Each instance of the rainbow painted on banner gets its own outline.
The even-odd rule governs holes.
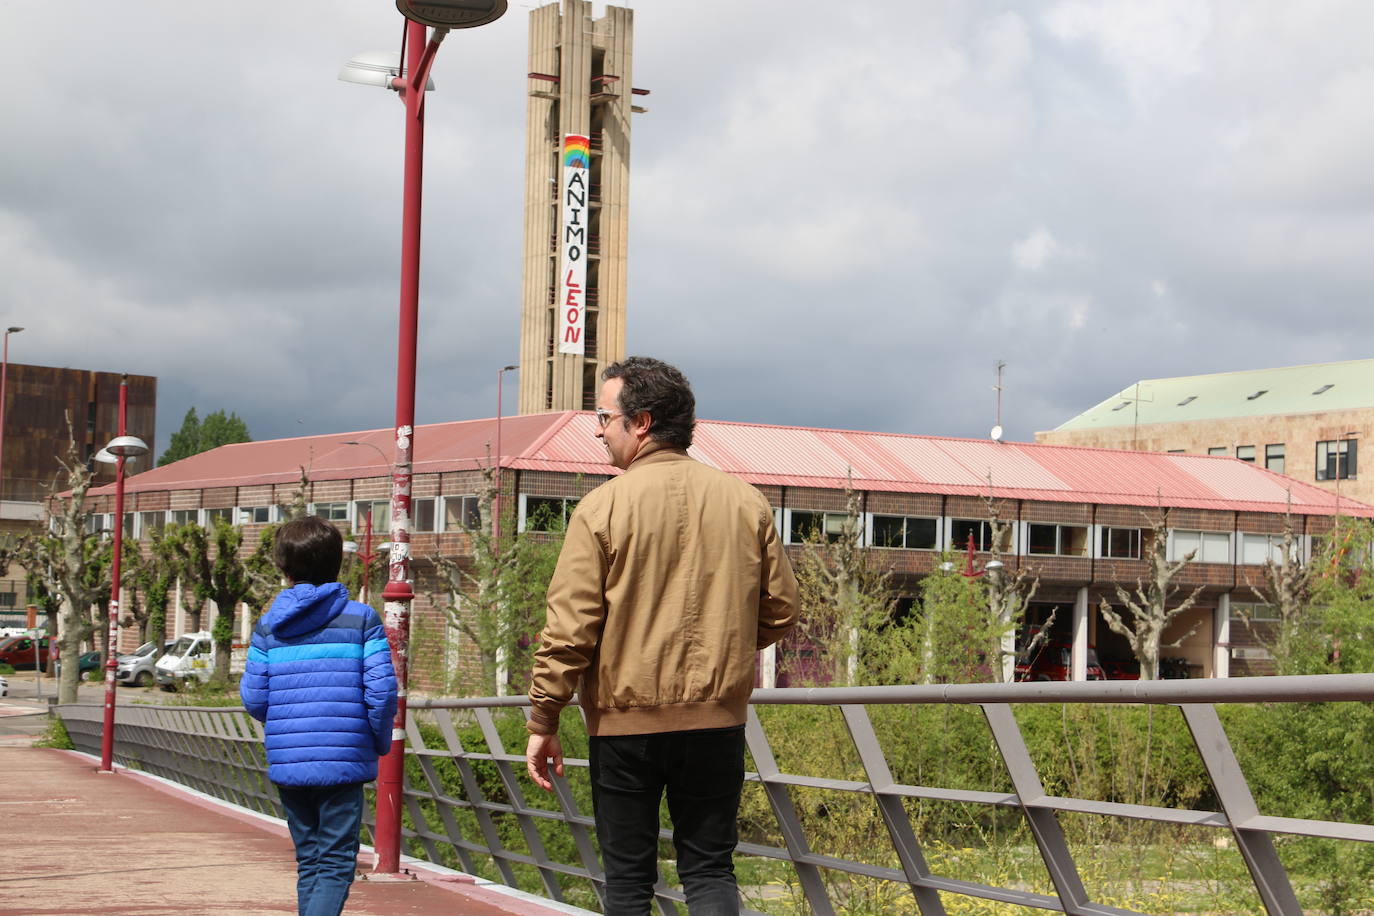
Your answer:
[[[587,136],[569,134],[565,136],[563,159],[563,168],[588,168],[590,163],[590,145]]]

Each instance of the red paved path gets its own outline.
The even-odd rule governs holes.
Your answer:
[[[96,763],[83,755],[50,749],[0,746],[0,915],[39,916],[46,914],[116,914],[120,916],[197,916],[201,914],[294,914],[294,859],[285,826],[198,797],[141,774],[120,769],[113,775],[96,773]],[[355,882],[345,912],[348,916],[401,916],[405,914],[469,914],[473,916],[538,916],[579,910],[553,908],[445,873],[407,865],[424,880],[401,883]]]

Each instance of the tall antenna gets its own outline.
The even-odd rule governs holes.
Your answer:
[[[998,360],[995,367],[996,375],[996,382],[993,388],[996,393],[996,411],[995,424],[990,433],[991,438],[995,441],[1000,441],[1003,434],[1001,411],[1002,407],[1003,375],[1006,364],[1004,360]]]

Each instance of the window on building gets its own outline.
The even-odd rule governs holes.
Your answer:
[[[239,509],[239,524],[261,524],[270,522],[272,519],[272,511],[273,507],[267,506],[261,506],[257,507],[244,507]]]
[[[1027,554],[1039,555],[1086,556],[1088,551],[1088,528],[1084,526],[1032,523],[1027,525]]]
[[[146,511],[139,513],[139,536],[143,538],[149,537],[155,532],[161,532],[165,527],[167,514],[163,511]]]
[[[1254,463],[1256,459],[1256,447],[1253,445],[1236,446],[1235,457],[1238,459],[1250,463]]]
[[[991,524],[985,520],[951,519],[951,535],[950,550],[967,550],[970,535],[973,535],[974,550],[986,552],[992,550],[992,537]],[[998,546],[999,552],[1008,552],[1011,547],[1011,528],[1009,524],[1003,533],[1002,542]]]
[[[1277,564],[1283,561],[1283,535],[1277,534],[1241,533],[1240,563],[1250,565],[1261,565],[1270,560]],[[1293,549],[1298,550],[1296,542]]]
[[[229,524],[233,524],[234,518],[234,510],[230,508],[205,509],[205,523],[206,527],[213,527],[217,521],[222,520]]]
[[[1101,531],[1101,555],[1105,558],[1138,559],[1142,556],[1142,534],[1140,528],[1122,528],[1104,527]]]
[[[345,502],[319,502],[311,504],[311,514],[330,521],[347,521],[349,504]]]
[[[86,517],[85,529],[88,534],[93,534],[110,530],[112,516],[110,514],[96,513]]]
[[[1265,465],[1266,469],[1280,473],[1285,473],[1285,444],[1281,443],[1277,444],[1268,444],[1265,448]]]
[[[386,500],[368,500],[356,501],[354,505],[354,520],[353,529],[355,534],[361,534],[367,530],[367,519],[370,511],[371,517],[371,529],[374,534],[389,532],[391,528],[390,509],[390,499]]]
[[[1170,555],[1170,561],[1180,560],[1190,552],[1194,552],[1193,561],[1209,563],[1230,563],[1230,534],[1222,532],[1210,532],[1183,530],[1174,530]]]
[[[1357,469],[1357,441],[1348,439],[1320,441],[1316,443],[1316,480],[1352,479],[1356,477]]]
[[[577,503],[577,499],[571,498],[523,496],[522,530],[539,531],[551,531],[563,529]]]
[[[823,536],[828,542],[837,542],[842,536],[846,513],[821,512],[798,510],[790,510],[790,519],[787,544],[799,544],[817,535]]]
[[[0,592],[0,608],[13,608],[17,607],[17,602],[18,594],[9,590],[8,592]]]
[[[481,527],[480,506],[477,495],[464,495],[444,497],[444,531],[476,530]],[[549,530],[546,528],[538,528],[532,530]],[[528,499],[541,499],[538,497],[532,497]]]
[[[874,515],[872,519],[872,546],[889,548],[933,550],[937,548],[938,537],[938,520],[934,518]]]
[[[1185,454],[1187,449],[1169,449],[1166,453],[1173,454]]]
[[[1277,621],[1281,619],[1277,607],[1260,603],[1249,603],[1231,602],[1229,615],[1232,622],[1243,623],[1247,621]]]
[[[1225,446],[1220,446],[1218,447],[1209,447],[1207,453],[1209,455],[1217,455],[1224,456],[1229,454],[1229,449]]]
[[[436,530],[435,524],[436,518],[436,498],[419,498],[412,500],[411,506],[412,524],[412,530],[416,532],[432,532]]]
[[[199,510],[194,509],[170,510],[170,523],[174,525],[181,525],[194,524],[199,522]]]

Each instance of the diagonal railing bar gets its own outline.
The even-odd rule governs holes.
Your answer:
[[[982,708],[1035,842],[1055,889],[1067,912],[1080,912],[1090,901],[1054,811],[1039,805],[1047,796],[1010,707],[1004,704],[984,704]]]
[[[804,893],[813,913],[823,916],[831,916],[834,912],[819,866],[807,860],[811,850],[786,784],[776,781],[780,771],[755,708],[751,705],[748,711],[745,734],[747,747],[754,761],[758,775],[794,866]]]
[[[1270,914],[1289,916],[1301,916],[1302,910],[1283,864],[1278,857],[1270,833],[1249,826],[1260,813],[1214,707],[1204,705],[1186,704],[1181,707],[1186,722],[1230,825],[1243,859],[1252,877],[1261,900]]]
[[[556,877],[557,872],[549,866],[553,864],[546,851],[522,788],[517,780],[512,764],[513,759],[523,764],[524,757],[512,758],[506,754],[503,741],[489,710],[480,708],[476,712],[478,724],[496,765],[497,771],[504,788],[514,808],[515,817],[536,865],[547,895],[557,901],[564,901],[562,889]]]
[[[911,890],[922,913],[940,913],[949,895],[1002,902],[1045,911],[1091,915],[1135,913],[1090,901],[1058,821],[1059,812],[1229,830],[1265,911],[1273,916],[1301,913],[1290,877],[1275,851],[1274,836],[1300,836],[1374,844],[1374,825],[1271,815],[1260,812],[1215,709],[1216,704],[1374,702],[1374,674],[1181,681],[950,685],[759,690],[752,696],[745,737],[758,771],[745,779],[762,787],[784,845],[780,848],[749,841],[739,844],[739,854],[790,863],[811,912],[833,914],[827,874],[841,892],[854,877],[890,882]],[[430,857],[453,854],[470,870],[477,855],[491,858],[504,882],[515,885],[520,876],[511,865],[531,865],[549,897],[557,895],[559,875],[586,881],[601,898],[604,880],[595,856],[592,818],[581,812],[569,778],[555,780],[556,808],[532,807],[525,794],[523,756],[505,753],[492,713],[529,706],[525,697],[416,700],[410,708],[431,711],[444,737],[443,747],[426,748],[419,729],[408,729],[408,752],[417,758],[422,777],[406,788],[406,803],[417,825],[413,834]],[[1180,707],[1219,805],[1216,812],[1047,795],[1011,709],[1016,704],[1142,704]],[[261,727],[240,709],[148,706],[119,706],[116,760],[280,818],[279,798],[267,779]],[[866,708],[877,705],[950,705],[980,707],[1012,784],[1012,792],[956,789],[896,783]],[[904,800],[955,802],[995,810],[1018,809],[1026,820],[1055,890],[1048,895],[1014,887],[993,887],[930,872]],[[867,781],[785,773],[780,769],[757,710],[762,705],[839,706]],[[896,868],[835,857],[813,849],[792,797],[793,788],[862,795],[875,801],[897,863]],[[78,751],[99,753],[102,711],[98,704],[57,706]],[[540,821],[561,823],[570,833],[578,864],[552,861],[537,828]],[[452,717],[461,710],[475,717],[490,754],[465,749]],[[530,849],[528,854],[502,847],[500,817],[514,817]],[[450,797],[438,769],[447,758],[458,770],[465,798]],[[660,886],[655,890],[659,912],[670,913],[683,895]],[[471,811],[481,836],[464,836],[456,813]],[[494,766],[498,780],[483,783],[476,766]],[[566,766],[585,769],[588,761],[569,758]],[[443,831],[430,823],[437,811]]]
[[[945,916],[946,911],[939,894],[929,883],[931,874],[900,796],[890,792],[895,782],[865,707],[847,704],[840,708],[846,726],[869,781],[869,785],[910,888],[922,916]]]

